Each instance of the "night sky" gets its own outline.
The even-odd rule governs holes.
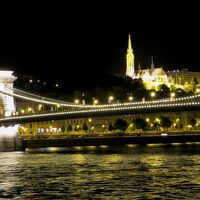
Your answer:
[[[154,55],[154,62],[156,67],[163,66],[164,69],[178,69],[187,68],[193,71],[200,71],[200,61],[199,57],[200,51],[200,37],[198,11],[195,5],[171,5],[162,3],[162,5],[148,4],[135,5],[127,3],[110,6],[106,4],[81,4],[76,1],[76,5],[58,4],[36,4],[8,5],[0,8],[2,9],[0,20],[1,24],[0,35],[0,60],[1,66],[10,66],[14,71],[18,73],[34,75],[34,74],[62,76],[70,78],[86,74],[92,75],[97,74],[109,73],[122,76],[125,72],[125,59],[129,32],[132,37],[132,44],[134,49],[136,66],[140,60],[142,68],[146,68],[150,63],[150,57]]]

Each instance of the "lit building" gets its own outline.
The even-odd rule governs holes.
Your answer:
[[[165,72],[162,68],[154,68],[153,61],[150,69],[141,70],[141,68],[135,76],[135,78],[141,78],[146,86],[147,89],[156,88],[160,85],[164,84],[168,86],[170,86],[170,84],[168,80],[167,74]]]
[[[135,73],[134,59],[134,55],[131,43],[131,38],[129,34],[128,44],[128,48],[127,50],[126,61],[127,65],[126,70],[126,76],[128,76],[134,79],[135,78],[141,78],[145,84],[148,89],[152,88],[156,88],[158,86],[162,84],[165,84],[169,86],[169,83],[167,75],[163,69],[161,68],[163,67],[157,68],[155,68],[154,65],[153,60],[153,56],[151,59],[151,66],[149,70],[149,68],[145,69],[142,70],[139,63],[138,71],[136,72]]]
[[[193,91],[197,90],[197,92],[200,88],[199,89],[200,79],[200,72],[195,72],[189,71],[186,69],[182,70],[179,70],[167,71],[167,74],[172,85],[173,84],[177,89],[178,87],[184,89],[185,91],[189,91],[193,90]]]
[[[13,74],[13,71],[4,70],[0,70],[0,92],[1,90],[0,97],[0,114],[6,116],[11,116],[15,111],[14,98],[12,96],[6,95],[7,92],[10,93],[14,92],[13,91],[13,83],[17,78],[11,74]]]
[[[177,70],[165,72],[163,68],[162,67],[158,68],[154,67],[153,57],[151,57],[151,64],[150,68],[145,69],[141,69],[140,63],[136,72],[135,68],[134,59],[134,55],[131,43],[131,39],[130,34],[128,40],[128,45],[126,59],[126,76],[128,76],[134,79],[137,78],[135,79],[141,78],[143,81],[147,89],[157,89],[158,86],[164,84],[168,86],[169,87],[174,86],[174,88],[181,88],[187,91],[193,90],[197,87],[199,86],[200,80],[200,72],[193,72],[185,70]]]

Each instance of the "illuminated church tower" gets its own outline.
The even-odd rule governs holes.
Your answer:
[[[134,78],[134,72],[135,74],[134,69],[134,56],[132,47],[131,42],[131,37],[129,33],[128,46],[126,57],[126,66],[127,64],[126,71],[126,76],[128,76],[132,78]]]

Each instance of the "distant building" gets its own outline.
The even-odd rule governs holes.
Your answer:
[[[200,82],[200,72],[193,72],[186,70],[178,70],[170,71],[166,72],[162,67],[156,68],[154,66],[153,57],[151,57],[151,64],[150,68],[145,69],[141,69],[140,62],[139,64],[137,72],[135,69],[134,57],[135,58],[131,42],[131,36],[129,35],[128,41],[128,45],[126,57],[126,76],[128,76],[134,79],[136,79],[141,78],[143,81],[147,89],[155,89],[160,85],[164,84],[168,86],[169,87],[181,88],[187,91],[194,90],[194,88],[198,87]],[[200,89],[199,87],[199,91],[200,93]]]
[[[181,70],[167,71],[167,75],[172,85],[173,84],[176,88],[178,87],[183,89],[187,91],[195,90],[196,89],[198,93],[198,89],[200,91],[199,87],[200,81],[200,72],[196,72],[188,71],[186,68],[185,70]]]

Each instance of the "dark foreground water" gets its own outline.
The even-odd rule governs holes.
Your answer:
[[[200,199],[200,145],[196,146],[186,145],[186,146],[144,147],[137,147],[133,146],[125,147],[102,147],[74,148],[75,151],[56,153],[27,153],[20,152],[0,153],[0,199],[31,199],[29,200],[39,199],[119,199]],[[50,149],[51,151],[56,149]]]

